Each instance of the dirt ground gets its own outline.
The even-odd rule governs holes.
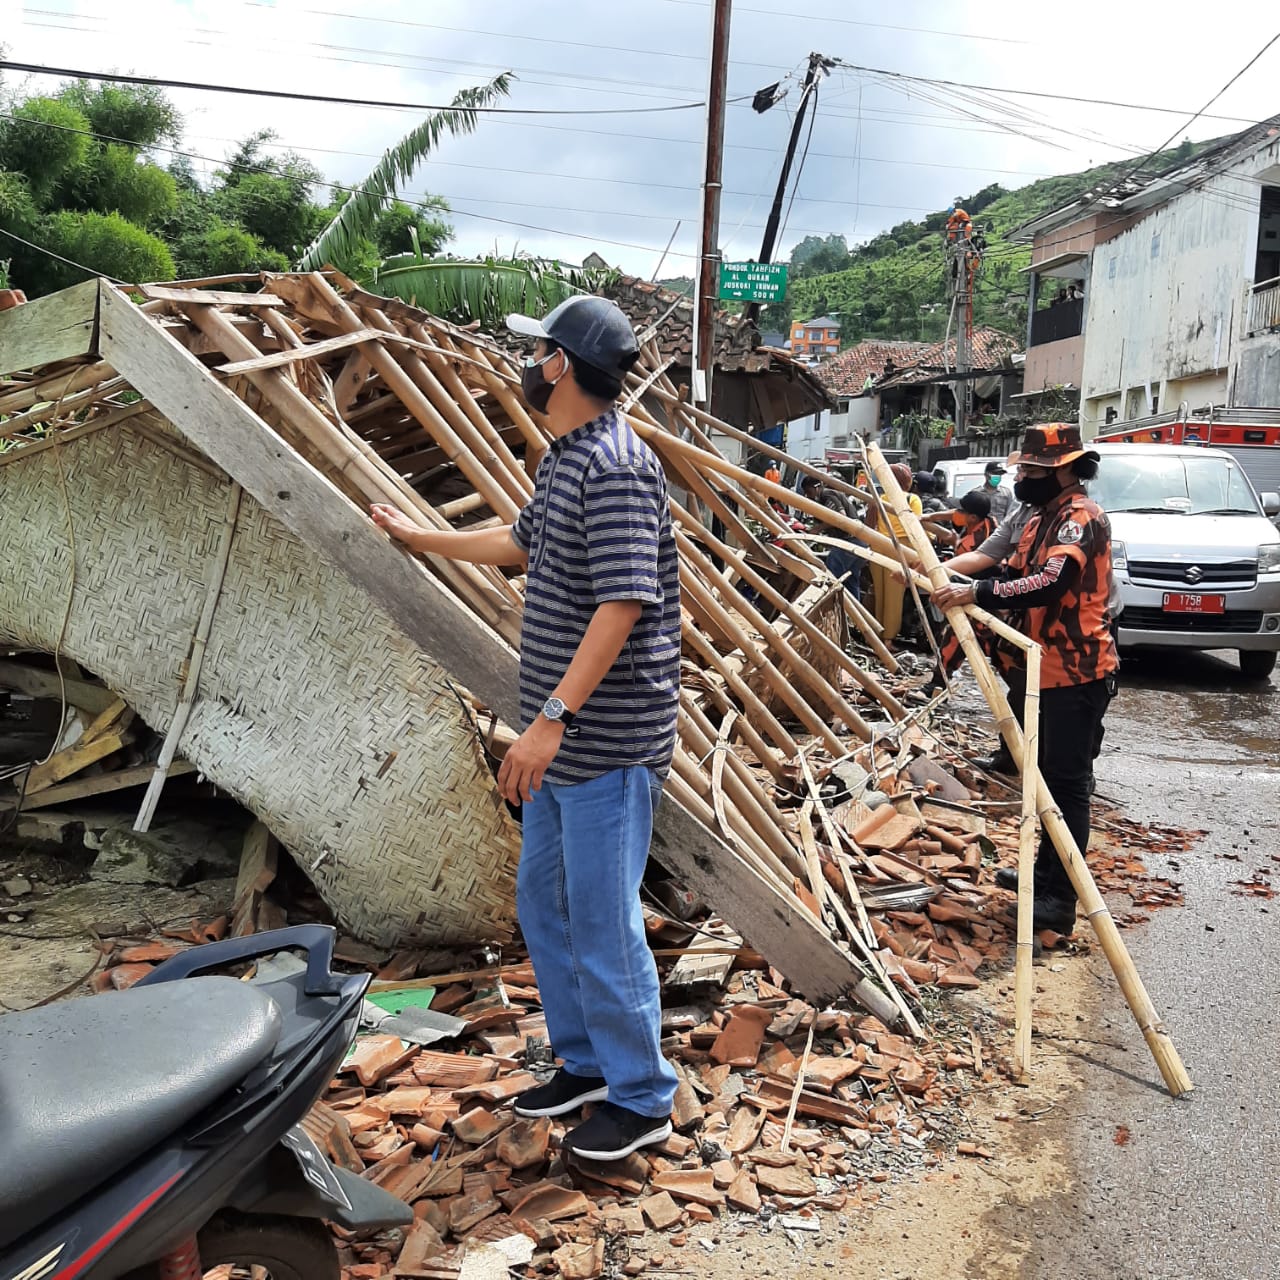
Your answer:
[[[821,1214],[819,1233],[788,1232],[775,1223],[767,1232],[754,1221],[735,1216],[690,1231],[682,1248],[653,1233],[633,1245],[633,1252],[664,1261],[643,1274],[698,1274],[709,1280],[738,1280],[742,1277],[806,1277],[834,1274],[848,1280],[1008,1280],[1039,1275],[1046,1258],[1044,1223],[1058,1221],[1063,1231],[1077,1229],[1071,1174],[1065,1151],[1072,1099],[1086,1086],[1088,1035],[1101,977],[1108,974],[1103,957],[1089,953],[1070,957],[1050,956],[1037,966],[1035,1073],[1031,1086],[1019,1088],[1003,1080],[984,1093],[975,1092],[969,1110],[972,1140],[993,1153],[991,1159],[944,1155],[932,1172],[863,1188],[863,1204],[852,1203],[840,1214]],[[954,1004],[987,1008],[1008,1023],[1005,1044],[1012,1045],[1012,973],[990,979],[982,988],[955,999]],[[1033,1239],[1027,1228],[1033,1208],[1040,1233]],[[1146,1053],[1135,1027],[1133,1051]]]

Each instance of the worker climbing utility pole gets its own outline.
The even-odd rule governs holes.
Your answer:
[[[719,221],[721,201],[726,89],[732,0],[714,0],[708,97],[708,111],[700,252],[696,287],[693,344],[694,366],[694,401],[701,399],[709,411],[711,407],[714,342],[714,322],[719,290]],[[703,386],[699,388],[698,370],[703,371]]]
[[[956,331],[955,370],[958,376],[953,384],[955,405],[954,430],[956,434],[962,433],[968,424],[972,408],[973,328],[973,292],[982,263],[985,242],[981,236],[975,236],[971,219],[962,205],[960,197],[956,197],[949,210],[944,248],[946,256],[946,273],[950,306],[950,321]]]

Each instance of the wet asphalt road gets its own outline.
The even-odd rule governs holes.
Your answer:
[[[1192,1097],[1174,1103],[1160,1088],[1159,1075],[1101,958],[1096,959],[1102,998],[1093,1036],[1126,1049],[1098,1045],[1086,1051],[1094,1061],[1063,1133],[1075,1182],[1069,1201],[1039,1224],[1058,1239],[1042,1239],[1032,1274],[1044,1280],[1277,1280],[1280,1266],[1280,901],[1236,896],[1230,883],[1264,869],[1280,892],[1280,670],[1265,684],[1244,682],[1232,656],[1162,651],[1126,661],[1121,694],[1108,717],[1107,739],[1097,772],[1099,791],[1122,802],[1130,817],[1207,830],[1207,838],[1166,872],[1184,883],[1185,908],[1157,911],[1149,925],[1125,934],[1137,967],[1197,1087]],[[1118,1125],[1131,1131],[1127,1145],[1116,1144]],[[1153,869],[1166,869],[1167,860],[1154,857]]]

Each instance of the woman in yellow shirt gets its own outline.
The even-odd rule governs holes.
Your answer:
[[[883,639],[887,644],[896,639],[901,628],[906,587],[904,583],[894,577],[890,570],[877,564],[872,564],[871,573],[875,595],[875,615],[883,629]],[[924,513],[919,495],[911,491],[914,482],[911,469],[904,464],[894,464],[891,469],[898,483],[906,495],[909,508],[918,517]],[[899,518],[876,503],[876,529],[887,536],[891,530],[895,538],[905,546],[911,546]]]

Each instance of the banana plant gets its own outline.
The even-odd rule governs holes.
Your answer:
[[[437,146],[445,134],[460,136],[473,132],[478,122],[478,109],[489,106],[509,92],[512,76],[503,73],[484,85],[461,90],[448,108],[433,113],[384,154],[368,177],[351,191],[333,218],[305,250],[298,261],[296,269],[303,271],[317,270],[328,263],[347,260],[369,238],[377,215],[396,194],[399,186],[409,180],[417,167]]]
[[[367,285],[373,292],[398,298],[462,325],[478,320],[484,329],[496,328],[512,312],[540,316],[574,294],[597,292],[617,274],[613,270],[569,267],[559,262],[516,253],[509,257],[490,256],[478,261],[423,256],[414,235],[415,251],[385,260]]]

